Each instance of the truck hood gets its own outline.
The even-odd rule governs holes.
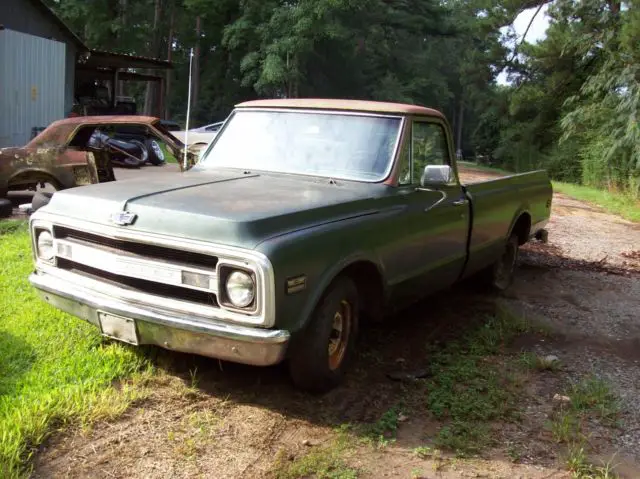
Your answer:
[[[371,198],[382,197],[388,188],[384,185],[363,184],[269,173],[246,173],[240,170],[222,169],[214,171],[190,171],[183,173],[154,173],[143,179],[119,181],[90,185],[56,192],[51,201],[43,210],[57,215],[111,226],[111,214],[126,210],[137,215],[133,224],[122,228],[194,239],[233,246],[253,248],[266,239],[323,223],[374,212]]]

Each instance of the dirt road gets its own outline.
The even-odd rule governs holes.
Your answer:
[[[548,423],[554,412],[554,395],[563,392],[573,382],[592,374],[609,382],[622,407],[616,425],[606,427],[596,421],[585,425],[590,434],[586,439],[592,460],[614,456],[621,477],[640,477],[640,227],[575,200],[555,194],[548,244],[532,243],[523,248],[516,283],[503,297],[487,297],[462,286],[430,299],[384,325],[366,329],[360,341],[359,356],[346,384],[323,397],[312,397],[293,390],[283,367],[258,369],[154,350],[154,360],[162,372],[148,399],[135,406],[116,422],[97,425],[89,431],[76,430],[54,436],[36,456],[34,477],[205,477],[220,478],[270,477],[305,459],[336,477],[392,477],[569,477],[564,447],[550,437]],[[495,424],[495,444],[475,458],[459,459],[447,454],[421,454],[442,425],[428,412],[421,382],[392,381],[387,373],[427,367],[431,358],[428,351],[464,333],[473,319],[491,313],[497,305],[548,328],[548,335],[530,334],[520,337],[514,347],[542,356],[551,354],[560,358],[560,368],[527,376],[517,403],[523,417],[515,423]],[[341,436],[335,428],[345,424],[378,424],[400,401],[407,412],[394,416],[394,440],[385,445],[358,442],[346,451],[334,446]],[[462,175],[467,182],[492,176],[482,171],[465,170]]]

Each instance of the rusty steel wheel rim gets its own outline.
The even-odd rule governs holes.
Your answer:
[[[334,370],[339,368],[344,358],[349,340],[353,317],[352,307],[348,301],[342,300],[337,311],[334,314],[332,321],[332,326],[329,338],[328,347],[328,353],[329,369]]]

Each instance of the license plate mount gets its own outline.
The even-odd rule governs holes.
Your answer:
[[[98,317],[102,334],[107,337],[135,345],[139,344],[135,320],[106,312],[98,311]]]

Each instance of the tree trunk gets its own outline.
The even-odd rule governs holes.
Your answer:
[[[128,0],[119,0],[121,13],[120,18],[122,28],[121,32],[126,30],[128,23]],[[118,96],[122,96],[126,95],[125,89],[125,85],[123,81],[119,81],[117,87],[115,91]]]
[[[161,0],[155,0],[154,10],[153,33],[150,49],[150,56],[156,59],[159,55],[160,25],[160,19],[162,11],[162,5]],[[160,86],[155,82],[147,82],[144,107],[144,114],[154,116],[158,116],[157,107],[157,88]],[[148,73],[154,73],[152,71]]]
[[[462,149],[462,139],[463,125],[464,105],[464,101],[460,98],[458,115],[457,122],[456,147],[456,155],[459,149],[460,153]]]
[[[165,104],[164,118],[166,119],[170,118],[169,103],[171,92],[171,70],[167,69],[166,73],[165,84],[165,91],[164,106]],[[167,50],[167,61],[171,62],[172,58],[173,37],[174,33],[175,10],[172,4],[171,9],[170,25],[169,30]]]
[[[192,96],[192,108],[196,110],[198,101],[200,84],[200,47],[201,25],[201,17],[197,15],[196,20],[196,39],[194,51],[193,66],[193,73]]]
[[[620,12],[621,4],[620,0],[609,0],[609,6],[613,14],[617,14]]]
[[[454,101],[451,110],[451,117],[450,115],[451,121],[451,127],[453,131],[457,131],[457,112],[456,103],[454,99]]]

